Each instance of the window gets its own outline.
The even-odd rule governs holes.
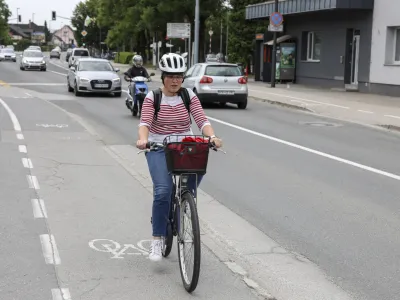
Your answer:
[[[235,77],[242,76],[242,73],[239,67],[235,66],[219,65],[210,65],[212,66],[207,66],[205,73],[205,75],[214,76],[226,76]]]
[[[400,26],[395,26],[397,27],[387,27],[386,41],[385,58],[385,64],[390,65],[396,64],[396,65],[400,64]]]
[[[321,45],[322,41],[320,33],[309,31],[311,32],[303,32],[302,37],[302,60],[319,62],[321,57]]]

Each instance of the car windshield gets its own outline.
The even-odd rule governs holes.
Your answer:
[[[82,50],[77,50],[74,52],[74,56],[87,56],[85,57],[89,56],[89,55],[88,51]]]
[[[42,52],[34,51],[28,51],[24,52],[23,56],[26,57],[43,57],[43,56]]]
[[[113,68],[110,63],[106,62],[92,61],[82,61],[79,63],[78,70],[79,71],[113,71]]]
[[[5,48],[0,50],[2,54],[3,53],[12,53],[10,54],[14,53],[14,50],[13,49],[9,49]]]
[[[206,70],[205,71],[205,75],[214,76],[241,76],[243,75],[242,72],[238,66],[231,66],[217,65],[215,66],[207,66]]]

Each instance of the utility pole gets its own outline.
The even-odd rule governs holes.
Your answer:
[[[271,87],[273,88],[275,87],[276,75],[276,62],[277,44],[277,33],[278,32],[274,31],[273,36],[273,47],[272,56],[272,60],[271,73],[272,71],[271,78]],[[278,0],[275,0],[275,12],[278,12]]]
[[[197,64],[199,61],[199,44],[200,18],[200,0],[196,0],[195,13],[195,24],[194,51],[194,64]]]
[[[221,18],[221,23],[220,38],[220,53],[222,53],[223,49],[223,25],[222,20]]]

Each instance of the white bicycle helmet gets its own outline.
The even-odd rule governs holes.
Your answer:
[[[143,65],[143,60],[142,56],[138,55],[134,55],[132,59],[132,62],[134,66],[139,68],[140,67]]]
[[[184,60],[180,55],[173,53],[167,53],[162,56],[159,62],[159,67],[162,72],[173,73],[182,73],[186,72],[187,69]]]

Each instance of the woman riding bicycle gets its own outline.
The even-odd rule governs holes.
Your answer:
[[[199,100],[192,90],[188,89],[190,100],[190,115],[184,104],[183,100],[178,94],[181,88],[186,67],[184,60],[181,56],[173,53],[169,53],[162,56],[159,63],[159,67],[162,72],[161,78],[163,85],[160,109],[155,119],[154,96],[153,92],[148,93],[143,103],[141,119],[138,132],[139,138],[136,145],[140,149],[146,149],[147,142],[152,142],[163,143],[165,137],[169,135],[193,135],[191,128],[191,114],[203,135],[210,138],[217,148],[222,147],[222,141],[214,135],[214,131],[204,112]],[[155,151],[147,152],[146,157],[154,188],[153,189],[152,225],[153,239],[149,258],[153,261],[160,261],[162,258],[162,250],[164,238],[166,234],[169,210],[170,206],[173,183],[172,177],[168,172],[164,149]],[[190,176],[188,184],[191,190],[196,188],[195,184],[195,176]],[[197,176],[198,186],[203,176]]]

